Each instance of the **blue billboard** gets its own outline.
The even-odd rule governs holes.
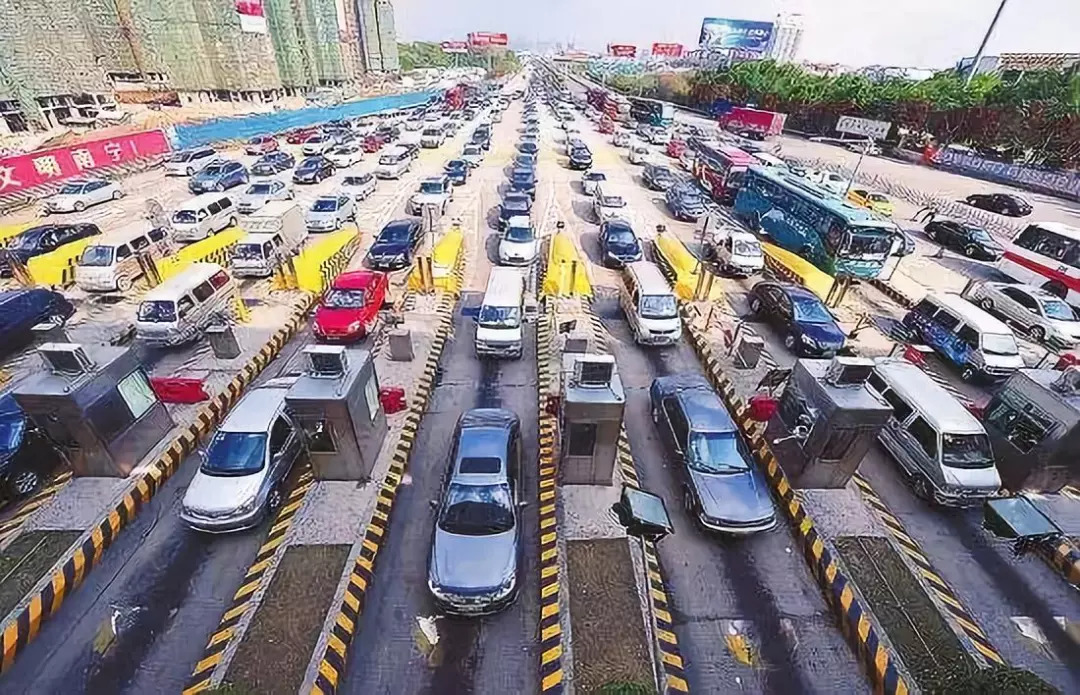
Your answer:
[[[766,22],[719,18],[705,18],[702,23],[698,46],[703,49],[738,49],[763,53],[767,50],[774,26],[772,22]]]

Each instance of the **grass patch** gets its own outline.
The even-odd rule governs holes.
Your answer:
[[[653,685],[646,683],[627,681],[615,681],[603,685],[598,691],[598,695],[652,695],[656,692]]]
[[[29,531],[18,536],[0,556],[0,616],[4,616],[13,609],[77,539],[82,533],[78,531]]]

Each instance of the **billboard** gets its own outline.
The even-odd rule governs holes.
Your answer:
[[[683,45],[679,43],[653,43],[650,51],[651,55],[655,56],[676,57],[681,57],[683,53]]]
[[[739,49],[762,53],[766,52],[772,34],[774,25],[770,22],[750,21],[744,20],[717,18],[705,18],[702,23],[699,44],[703,49]]]
[[[871,139],[884,139],[888,134],[892,124],[889,122],[862,118],[850,116],[841,116],[838,120],[836,127],[836,131],[844,133],[864,136]]]
[[[0,158],[0,197],[36,186],[60,181],[90,172],[143,158],[162,154],[170,151],[170,146],[163,130],[155,130],[128,134],[121,136]]]
[[[471,47],[478,48],[484,48],[492,46],[508,46],[508,35],[505,33],[479,32],[468,33],[468,43]]]
[[[441,50],[445,53],[468,53],[468,42],[464,41],[444,41],[440,43]]]
[[[637,50],[636,46],[624,44],[608,44],[607,49],[608,56],[618,57],[635,58]]]
[[[251,33],[260,33],[264,34],[268,32],[267,23],[264,12],[264,4],[263,0],[235,0],[235,8],[239,18],[240,28],[242,32]]]

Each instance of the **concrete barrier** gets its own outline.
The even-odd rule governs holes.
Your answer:
[[[815,293],[823,300],[827,298],[835,282],[835,278],[794,253],[768,243],[762,243],[766,264],[772,271],[783,279],[803,286]]]
[[[454,225],[441,236],[430,255],[431,261],[432,281],[435,290],[452,293],[460,291],[460,275],[457,271],[461,264],[464,246],[464,233],[460,226]],[[412,291],[424,290],[419,265],[414,263],[407,280],[407,288]]]
[[[195,262],[213,262],[228,268],[228,251],[246,234],[240,227],[230,227],[208,238],[182,248],[172,255],[157,261],[157,265],[160,276],[163,281],[168,279],[178,274]]]
[[[53,252],[30,258],[27,264],[27,271],[35,284],[59,288],[67,287],[74,283],[75,265],[85,248],[95,239],[91,237],[66,244]]]
[[[320,294],[329,287],[333,280],[343,269],[358,246],[359,232],[356,228],[351,226],[309,242],[296,258],[294,264],[298,284],[300,289],[316,294]],[[345,262],[340,262],[343,257]]]
[[[587,271],[587,265],[582,258],[572,238],[564,232],[558,232],[550,240],[546,272],[542,286],[542,293],[546,296],[573,296],[592,297],[592,287]]]
[[[721,286],[699,260],[674,233],[664,231],[658,234],[654,242],[657,257],[662,269],[668,274],[674,292],[679,299],[686,301],[693,300],[703,277],[705,278],[705,296],[698,299],[713,301],[721,300],[724,296]]]

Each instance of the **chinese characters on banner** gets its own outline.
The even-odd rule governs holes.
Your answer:
[[[651,47],[650,54],[654,56],[676,57],[681,57],[683,52],[683,45],[679,43],[653,43]]]
[[[444,41],[440,43],[441,50],[445,53],[468,53],[468,48],[469,44],[465,41]]]
[[[0,196],[17,192],[36,186],[94,172],[95,170],[165,153],[171,149],[164,131],[155,130],[136,133],[100,140],[7,157],[0,159]]]
[[[505,33],[481,32],[475,32],[467,34],[468,44],[473,47],[480,48],[492,46],[504,46],[508,45],[508,35]]]
[[[623,57],[632,58],[636,57],[637,48],[633,45],[619,44],[609,44],[607,47],[607,54],[614,57]]]

